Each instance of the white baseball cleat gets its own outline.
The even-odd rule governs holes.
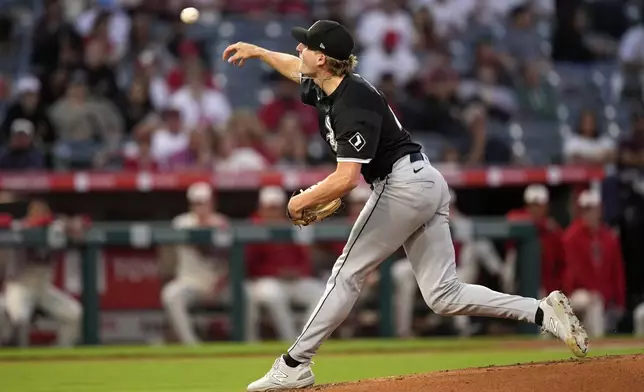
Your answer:
[[[579,320],[573,311],[568,298],[560,291],[552,291],[546,298],[542,300],[539,306],[542,310],[544,315],[543,320],[542,333],[549,332],[563,341],[577,357],[585,357],[588,350],[588,337],[586,332]]]
[[[315,383],[315,377],[311,369],[310,364],[301,364],[294,368],[289,367],[285,362],[281,355],[274,363],[272,367],[265,376],[254,382],[248,385],[247,392],[262,392],[304,388],[311,386]]]

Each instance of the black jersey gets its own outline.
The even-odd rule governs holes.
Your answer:
[[[404,129],[380,92],[358,74],[350,74],[344,78],[336,90],[329,97],[310,79],[305,79],[302,83],[302,101],[318,109],[321,125],[320,132],[335,154],[338,162],[356,162],[362,164],[362,174],[367,182],[370,183],[387,175],[391,172],[393,164],[402,157],[421,150],[421,146],[411,140],[410,134]]]

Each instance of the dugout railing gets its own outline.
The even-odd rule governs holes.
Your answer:
[[[300,229],[289,224],[274,226],[259,226],[246,222],[236,222],[227,230],[206,229],[180,230],[172,228],[169,222],[142,222],[94,223],[81,239],[73,240],[67,238],[64,232],[48,228],[41,228],[21,230],[0,229],[0,247],[34,246],[61,249],[76,247],[81,250],[82,258],[81,266],[82,286],[81,299],[84,310],[83,317],[83,342],[87,345],[100,344],[99,333],[100,307],[98,289],[98,259],[101,248],[111,246],[126,246],[139,249],[176,244],[212,245],[229,249],[229,268],[232,302],[229,310],[232,327],[231,336],[233,340],[240,341],[244,339],[244,283],[245,275],[244,248],[246,244],[266,242],[290,242],[309,244],[319,241],[345,241],[352,227],[346,223],[329,221]],[[517,246],[517,294],[537,298],[540,282],[540,245],[535,228],[530,223],[508,222],[501,218],[476,218],[475,223],[475,235],[497,240],[513,239]],[[381,276],[378,290],[379,304],[379,334],[384,337],[393,337],[392,284],[390,270],[391,260],[387,260],[380,267]],[[536,333],[538,329],[532,325],[520,324],[519,333],[529,334]]]

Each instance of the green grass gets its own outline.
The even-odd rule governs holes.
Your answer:
[[[281,342],[267,342],[256,344],[242,344],[231,342],[221,342],[214,344],[196,347],[185,347],[176,345],[152,347],[146,346],[120,346],[82,347],[70,349],[47,348],[13,349],[0,350],[0,360],[25,357],[36,357],[40,358],[55,357],[78,357],[133,356],[149,355],[160,356],[189,355],[205,356],[222,355],[267,355],[271,356],[284,350],[290,344]],[[478,349],[497,347],[504,341],[498,339],[482,338],[461,339],[453,338],[443,338],[439,339],[398,340],[374,339],[360,339],[341,341],[330,341],[325,343],[320,350],[320,354],[329,353],[349,353],[359,351],[387,352],[413,350],[437,350]],[[534,340],[530,337],[512,337],[513,341]]]
[[[263,375],[269,368],[274,358],[287,347],[283,343],[271,343],[256,345],[239,345],[224,343],[195,348],[171,347],[106,347],[69,350],[49,349],[1,350],[0,358],[6,361],[0,364],[0,391],[42,392],[149,392],[155,391],[210,392],[231,392],[244,391],[247,383]],[[442,339],[411,341],[360,340],[341,342],[329,342],[315,359],[314,369],[319,383],[336,382],[449,369],[564,359],[571,358],[566,348],[542,350],[502,350],[504,340],[476,339],[468,340]],[[591,352],[592,356],[643,353],[642,344],[632,342],[632,348],[599,348]],[[6,362],[20,357],[38,358],[40,361]],[[187,354],[198,358],[176,359],[168,357]],[[120,360],[108,359],[116,355],[126,355],[132,357]],[[359,354],[374,349],[380,350],[374,354]],[[621,347],[629,347],[630,341],[625,339]],[[427,350],[407,353],[400,352],[406,350]],[[225,357],[243,354],[254,354],[250,356]],[[338,355],[354,351],[352,355]],[[147,359],[136,359],[143,355]]]

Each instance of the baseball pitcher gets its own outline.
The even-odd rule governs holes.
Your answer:
[[[63,346],[71,346],[78,342],[80,331],[80,325],[82,314],[82,307],[75,298],[52,285],[52,265],[58,258],[58,252],[47,247],[15,248],[10,258],[7,274],[8,278],[5,287],[5,304],[7,313],[14,330],[17,334],[18,346],[25,346],[29,345],[29,333],[31,318],[37,306],[59,322],[58,345]],[[21,225],[26,228],[47,226],[52,230],[67,231],[67,225],[65,221],[60,219],[55,220],[49,207],[44,201],[33,201],[28,208],[28,213]]]
[[[456,275],[460,282],[467,283],[474,283],[478,280],[479,267],[485,268],[490,274],[501,277],[502,287],[507,287],[509,278],[505,276],[505,267],[492,242],[485,238],[475,238],[474,223],[471,219],[460,212],[456,206],[456,194],[450,190],[450,215],[449,219],[450,229],[457,251]],[[411,326],[413,318],[413,305],[416,294],[415,278],[411,263],[398,261],[392,268],[392,273],[396,289],[396,303],[397,325],[399,329],[399,336],[411,336]],[[454,325],[460,336],[468,336],[475,332],[468,315],[458,315],[453,317]]]
[[[403,244],[425,301],[437,314],[482,316],[509,318],[538,324],[564,341],[577,356],[586,356],[588,339],[564,294],[556,290],[542,300],[502,294],[481,286],[461,283],[456,277],[455,256],[449,226],[449,191],[445,179],[430,163],[390,109],[384,96],[367,81],[354,72],[357,60],[353,53],[354,41],[347,29],[334,21],[320,20],[307,29],[296,27],[291,31],[298,44],[299,57],[274,52],[246,43],[235,43],[224,50],[223,59],[238,66],[252,58],[259,58],[288,78],[301,85],[302,102],[317,108],[322,124],[321,134],[337,157],[337,169],[323,181],[290,199],[287,210],[294,223],[305,224],[317,221],[327,205],[335,203],[359,184],[361,174],[372,187],[372,194],[354,225],[342,254],[335,263],[323,295],[300,335],[286,353],[278,358],[266,375],[248,386],[248,391],[260,391],[301,388],[314,384],[315,378],[310,366],[311,360],[321,345],[348,315],[359,296],[365,276]]]

